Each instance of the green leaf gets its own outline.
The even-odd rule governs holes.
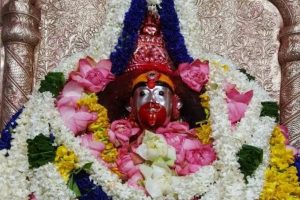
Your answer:
[[[245,69],[239,69],[239,71],[246,75],[249,81],[255,80],[255,77],[254,77],[248,73],[247,72]]]
[[[90,171],[91,167],[93,163],[91,162],[84,164],[85,165],[81,168],[86,171]]]
[[[77,184],[74,179],[74,175],[72,174],[71,174],[67,184],[68,188],[73,191],[76,196],[76,197],[80,197],[81,195],[81,193],[79,189]]]
[[[246,181],[247,182],[246,178],[247,176],[251,176],[262,162],[263,158],[263,150],[260,148],[253,146],[244,144],[242,147],[242,149],[237,153],[238,159],[238,161],[240,165],[240,169],[243,174]]]
[[[45,77],[45,79],[41,81],[41,86],[40,84],[39,92],[43,92],[48,91],[52,93],[54,97],[58,96],[59,92],[62,90],[65,83],[65,79],[63,73],[59,72],[49,72]]]
[[[276,122],[280,121],[279,120],[279,107],[277,103],[278,102],[261,102],[262,106],[263,106],[261,112],[260,116],[262,117],[263,116],[267,116],[275,118]]]
[[[90,171],[91,167],[93,163],[91,162],[84,164],[82,167],[77,169],[72,172],[73,174],[77,174],[81,172],[82,171],[86,171],[86,172]]]
[[[50,138],[43,135],[44,134],[40,134],[33,139],[29,139],[27,140],[28,150],[28,161],[31,169],[33,168],[37,168],[48,163],[49,162],[53,162],[55,158],[56,147],[52,145],[51,139]]]

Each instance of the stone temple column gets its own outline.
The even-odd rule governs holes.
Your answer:
[[[283,22],[284,26],[281,30],[279,36],[281,44],[279,52],[279,61],[281,65],[281,75],[282,73],[280,100],[280,109],[281,113],[280,117],[281,123],[287,126],[290,132],[291,136],[291,144],[300,148],[300,0],[270,0],[278,9],[281,14],[283,18]]]
[[[4,87],[3,89],[1,113],[2,118],[0,124],[3,128],[4,125],[14,113],[20,109],[24,103],[28,100],[27,96],[31,94],[34,82],[34,71],[33,67],[34,61],[34,50],[40,39],[39,31],[40,11],[34,7],[34,1],[26,0],[11,0],[2,8],[2,39],[5,50],[4,72],[3,83]]]

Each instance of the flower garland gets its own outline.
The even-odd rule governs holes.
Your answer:
[[[128,11],[125,16],[124,23],[124,27],[114,51],[111,53],[110,58],[113,64],[112,67],[112,72],[115,74],[119,75],[124,71],[126,66],[127,66],[132,55],[135,49],[135,45],[138,37],[138,32],[141,26],[146,15],[147,9],[147,4],[146,0],[132,0],[131,5]]]
[[[0,137],[0,150],[5,149],[10,149],[11,147],[12,134],[11,131],[12,130],[18,125],[16,122],[16,121],[19,117],[22,112],[22,109],[21,109],[13,115],[2,131]]]
[[[219,159],[213,165],[204,167],[196,173],[190,176],[185,176],[175,187],[181,193],[177,195],[179,199],[188,199],[198,194],[202,195],[200,199],[236,199],[242,197],[246,199],[257,199],[262,189],[264,180],[264,172],[269,164],[269,141],[274,124],[273,120],[269,117],[260,117],[260,113],[262,108],[261,101],[269,101],[270,99],[267,95],[256,83],[248,81],[246,76],[237,71],[232,69],[230,62],[217,58],[223,62],[211,62],[210,71],[210,79],[206,87],[209,98],[210,111],[211,137]],[[90,179],[93,179],[97,185],[101,185],[104,191],[115,199],[151,199],[139,191],[131,188],[121,183],[117,177],[107,169],[105,165],[95,158],[88,149],[84,148],[80,143],[79,138],[74,138],[72,133],[62,122],[59,114],[54,107],[54,100],[48,92],[42,94],[35,92],[32,98],[27,104],[16,129],[16,136],[12,143],[12,147],[9,152],[10,156],[6,158],[1,154],[1,164],[5,170],[1,187],[1,197],[9,197],[12,199],[18,199],[27,197],[33,191],[38,191],[38,189],[32,189],[28,190],[29,182],[27,178],[32,181],[36,181],[37,188],[45,188],[46,185],[51,187],[51,197],[45,199],[72,199],[74,194],[64,187],[62,187],[64,180],[56,177],[59,175],[55,166],[49,167],[46,165],[37,169],[41,171],[40,175],[35,176],[31,174],[26,158],[27,146],[25,141],[30,138],[34,138],[41,133],[48,135],[50,134],[44,131],[49,129],[47,122],[51,121],[51,126],[55,134],[55,143],[60,144],[64,144],[67,148],[76,153],[79,162],[78,165],[82,167],[85,163],[92,162]],[[254,90],[253,96],[243,118],[237,123],[233,129],[230,123],[226,99],[226,94],[222,88],[223,81],[226,81],[237,85],[239,91],[245,91]],[[245,184],[243,176],[239,170],[239,165],[236,154],[241,150],[243,144],[249,144],[260,147],[264,152],[262,163],[252,176],[247,178],[248,183]],[[70,65],[70,60],[74,61],[76,56],[61,65],[69,66],[63,70],[66,76],[74,65]],[[209,136],[204,137],[200,134],[201,140],[205,141],[209,140]],[[58,180],[57,186],[48,180]],[[42,108],[37,108],[36,105],[46,105]],[[44,179],[41,179],[42,175],[49,173]],[[33,118],[36,123],[34,125],[30,122]],[[105,41],[103,36],[99,41]],[[171,196],[164,197],[171,200]],[[16,184],[14,180],[19,180]],[[120,7],[124,9],[125,5]],[[198,49],[191,46],[192,49]],[[186,5],[191,2],[189,0]]]
[[[181,63],[191,62],[194,60],[188,54],[187,49],[185,45],[184,38],[180,33],[179,22],[174,6],[174,1],[172,0],[162,0],[161,5],[160,3],[161,8],[158,10],[160,15],[160,18],[162,26],[162,31],[168,52],[175,66],[177,66]]]
[[[286,148],[285,144],[287,139],[284,137],[284,133],[281,131],[280,127],[276,126],[273,132],[270,140],[271,148],[271,155],[270,164],[265,173],[265,182],[263,190],[260,197],[261,200],[270,199],[270,197],[277,199],[294,199],[299,198],[300,194],[300,190],[297,173],[297,168],[291,164],[295,163],[294,162],[294,158],[292,150]]]
[[[231,132],[231,126],[228,121],[223,119],[228,119],[228,115],[226,118],[219,110],[219,113],[215,115],[213,111],[214,105],[218,105],[218,111],[221,104],[214,102],[216,98],[224,102],[225,95],[220,88],[215,90],[215,84],[222,83],[222,78],[217,81],[209,81],[207,85],[207,93],[211,99],[209,104],[211,108],[210,115],[211,113],[212,134],[214,141],[216,149],[221,149],[218,151],[218,155],[220,158],[217,163],[211,166],[204,167],[195,174],[182,178],[186,181],[180,181],[176,187],[182,191],[179,195],[180,199],[187,199],[194,196],[194,194],[203,194],[203,198],[209,198],[212,196],[225,195],[229,193],[223,192],[223,180],[219,179],[220,174],[215,171],[215,170],[220,168],[218,166],[223,166],[222,162],[227,162],[229,158],[227,150],[224,153],[224,148],[227,149],[230,146],[226,145],[226,148],[224,146],[227,142],[222,145],[221,143],[221,148],[218,148],[218,143],[220,143],[220,136],[216,135],[217,127],[223,128],[220,134],[224,134],[224,127],[226,126],[221,125],[218,119],[215,120],[216,117],[223,120],[223,122],[228,123],[228,132]],[[79,140],[76,144],[72,135],[64,126],[59,119],[57,111],[53,108],[54,100],[50,94],[44,93],[41,95],[36,94],[34,99],[31,100],[26,106],[27,108],[32,106],[41,101],[50,106],[46,106],[46,108],[43,108],[44,111],[39,111],[39,120],[41,124],[43,120],[47,120],[51,121],[52,129],[54,130],[56,138],[55,141],[59,144],[64,144],[78,154],[78,159],[80,163],[93,162],[91,176],[94,181],[95,179],[97,183],[103,186],[103,190],[104,190],[110,194],[113,191],[113,197],[117,199],[120,193],[123,194],[122,191],[128,191],[124,194],[128,195],[125,197],[136,199],[145,198],[141,193],[137,194],[132,191],[136,191],[124,185],[121,188],[119,184],[116,190],[115,184],[119,181],[115,182],[117,180],[116,178],[113,182],[107,181],[107,178],[112,175],[105,169],[100,165],[99,161],[95,160],[91,154],[79,144]],[[210,77],[212,77],[212,73],[224,74],[222,65],[214,63],[210,68],[211,73]],[[237,126],[235,132],[244,124],[243,121],[249,120],[252,116],[246,111],[245,117]],[[264,134],[260,134],[265,131],[267,131],[265,127],[261,133],[260,131],[255,135],[260,135],[261,138],[256,138],[255,141],[259,140],[268,142],[268,139],[261,140]],[[207,105],[207,98],[204,95],[202,103],[203,105]],[[224,94],[222,95],[219,94],[215,95],[210,94],[217,91],[216,90]],[[80,103],[80,104],[93,107],[91,103]],[[228,179],[224,179],[228,185],[229,181],[233,183],[232,178]],[[224,113],[227,113],[227,109],[226,106],[223,106]],[[78,102],[90,102],[83,99]],[[250,103],[249,109],[253,106],[258,106]],[[243,176],[239,176],[242,183],[243,181]],[[120,189],[125,186],[127,189],[125,190]],[[197,190],[190,190],[187,188],[193,188]],[[236,154],[231,154],[235,156],[234,160],[236,160]],[[236,176],[241,172],[237,172],[237,174],[233,174]],[[205,181],[209,176],[211,179]],[[227,158],[226,161],[221,161],[225,158]],[[234,141],[240,141],[235,138]],[[240,186],[240,183],[234,186]],[[265,121],[266,123],[262,124],[264,125],[269,122]],[[195,185],[199,185],[199,187],[195,187]],[[216,186],[217,189],[212,189]],[[261,178],[255,177],[259,180]],[[249,140],[253,139],[248,137]],[[255,100],[255,94],[253,98]],[[50,107],[52,103],[52,109]],[[258,127],[262,129],[262,126]],[[265,145],[263,142],[261,145]],[[227,103],[222,103],[225,105]],[[252,181],[250,179],[249,183]],[[113,187],[111,189],[107,188]],[[265,119],[272,120],[267,118]],[[253,114],[252,112],[249,113]],[[214,184],[212,183],[217,182]],[[230,192],[229,190],[226,191]],[[249,88],[249,86],[246,87]],[[273,123],[270,124],[273,125]]]

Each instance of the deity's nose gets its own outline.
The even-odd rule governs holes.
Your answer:
[[[156,103],[156,101],[155,97],[151,92],[150,101],[152,103]]]

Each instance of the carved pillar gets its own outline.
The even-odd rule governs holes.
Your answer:
[[[300,1],[290,0],[270,0],[278,9],[281,14],[283,18],[284,27],[280,30],[280,38],[281,46],[279,52],[279,61],[281,65],[281,75],[282,73],[281,88],[280,99],[281,123],[287,126],[291,134],[291,143],[299,148],[300,148]]]
[[[3,88],[1,115],[2,116],[1,123],[2,127],[11,116],[14,113],[28,100],[27,97],[32,92],[34,73],[33,67],[34,59],[34,48],[38,43],[40,38],[38,29],[39,25],[40,14],[39,10],[34,7],[33,1],[25,0],[11,0],[8,4],[3,7],[2,14],[3,27],[2,30],[2,39],[5,49],[5,53],[4,72],[5,76],[3,80],[4,90]]]

